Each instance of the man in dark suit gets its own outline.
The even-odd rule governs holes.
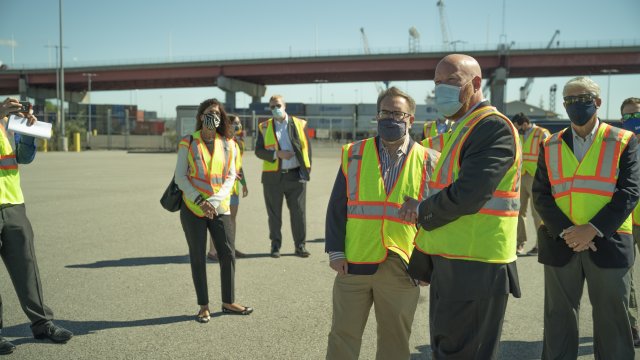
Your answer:
[[[274,117],[260,124],[256,145],[255,153],[260,159],[264,160],[262,178],[265,202],[267,208],[272,257],[279,258],[282,239],[281,229],[282,223],[282,206],[284,197],[290,212],[292,233],[295,246],[295,255],[302,257],[309,257],[310,253],[306,250],[306,220],[305,216],[306,182],[310,180],[311,162],[311,146],[305,130],[306,121],[293,116],[289,116],[286,112],[286,105],[282,96],[275,95],[270,98],[269,105]]]
[[[416,238],[416,249],[410,258],[409,272],[423,284],[430,283],[430,332],[433,359],[496,359],[508,294],[520,297],[516,265],[516,244],[520,158],[517,131],[511,122],[484,99],[481,88],[481,68],[475,59],[467,55],[453,54],[445,57],[437,65],[434,78],[436,103],[439,113],[454,121],[451,134],[444,147],[429,186],[431,195],[421,203],[409,198],[400,210],[407,220],[417,221],[421,228]]]
[[[577,77],[568,81],[563,90],[564,104],[572,126],[553,135],[542,144],[533,186],[534,205],[541,216],[548,230],[548,236],[539,238],[539,262],[544,264],[545,290],[544,331],[542,359],[575,359],[578,354],[579,339],[578,328],[578,315],[585,280],[587,280],[594,325],[594,354],[597,359],[634,359],[634,351],[627,309],[629,297],[629,273],[634,261],[631,213],[639,198],[640,168],[637,159],[637,141],[632,133],[602,123],[596,115],[601,103],[599,86],[589,78]]]

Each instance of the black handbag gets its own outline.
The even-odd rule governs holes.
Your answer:
[[[165,210],[172,212],[179,211],[182,203],[182,192],[175,182],[175,176],[171,181],[160,199],[160,203]],[[193,138],[190,138],[190,143],[192,142]]]
[[[179,210],[181,206],[182,202],[182,192],[179,188],[175,182],[175,178],[172,179],[160,200],[160,204],[161,204],[163,208],[171,212],[175,212]]]

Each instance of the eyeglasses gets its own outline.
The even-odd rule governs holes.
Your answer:
[[[274,104],[276,105],[271,105],[268,107],[272,110],[277,107],[278,108],[282,108],[282,104]]]
[[[594,94],[580,94],[582,95],[572,96],[568,96],[564,97],[564,102],[567,106],[568,105],[579,102],[582,103],[588,103],[593,101],[596,97]]]
[[[640,112],[634,112],[636,113],[631,113],[623,114],[622,117],[623,121],[629,120],[633,118],[640,119]]]
[[[412,116],[412,114],[399,111],[398,111],[379,110],[376,116],[377,120],[391,118],[396,121],[401,121],[408,117]]]

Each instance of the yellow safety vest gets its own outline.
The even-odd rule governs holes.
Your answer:
[[[524,136],[520,135],[520,139],[522,146],[523,166],[523,172],[534,176],[536,171],[540,145],[544,139],[545,135],[549,136],[549,130],[536,126],[532,130],[524,140]]]
[[[450,137],[451,133],[442,133],[444,134],[440,134],[433,137],[428,137],[424,139],[421,143],[424,147],[432,149],[436,151],[441,152],[444,147],[444,145],[448,138]]]
[[[345,255],[349,263],[362,264],[372,264],[384,262],[390,249],[408,262],[413,250],[412,241],[416,233],[415,224],[401,220],[398,216],[398,212],[404,201],[404,195],[417,199],[424,199],[428,194],[427,180],[429,179],[425,164],[430,158],[425,148],[414,143],[406,156],[405,162],[391,191],[387,195],[380,169],[378,149],[374,138],[370,138],[343,146],[342,155],[342,170],[346,180],[348,203],[345,245]]]
[[[583,159],[579,163],[570,147],[561,139],[565,129],[553,135],[544,142],[546,166],[553,196],[557,205],[568,218],[576,225],[587,224],[604,206],[610,202],[615,191],[618,177],[620,157],[629,140],[633,136],[631,132],[614,127],[604,123],[600,123],[592,143]],[[632,220],[630,215],[617,231],[621,233],[632,233]]]
[[[425,122],[423,130],[423,138],[425,138],[434,137],[438,135],[437,124],[436,126],[436,121],[428,121],[430,122]]]
[[[191,184],[205,199],[210,197],[220,190],[228,174],[233,155],[225,138],[216,133],[214,143],[213,153],[210,153],[206,145],[202,139],[200,130],[193,133],[193,140],[189,144],[189,137],[183,138],[178,146],[187,147],[189,151],[188,158],[189,169],[188,178]],[[188,208],[198,217],[204,217],[204,213],[201,208],[183,194],[183,200]],[[228,197],[220,203],[221,212],[226,212],[229,208],[230,197]]]
[[[242,151],[240,145],[237,141],[231,140],[229,140],[230,145],[235,144],[236,151],[236,155],[235,162],[236,173],[239,174],[242,168]],[[240,193],[240,185],[241,187],[240,181],[236,179],[234,186],[232,190],[231,195],[239,195]]]
[[[460,152],[465,142],[475,125],[481,120],[489,116],[496,116],[504,120],[511,129],[516,147],[515,161],[502,179],[491,197],[477,213],[463,216],[441,227],[427,231],[420,227],[415,240],[416,249],[424,253],[454,259],[495,263],[509,263],[516,260],[517,219],[520,205],[519,197],[521,158],[521,152],[517,131],[509,119],[500,113],[493,107],[486,106],[477,109],[462,120],[446,143],[435,169],[435,175],[429,185],[431,193],[436,193],[450,186],[458,178],[460,169]]]
[[[18,169],[18,165],[15,152],[12,146],[7,133],[3,124],[0,124],[1,139],[0,140],[0,204],[24,204],[24,199],[20,184],[20,175]]]
[[[280,148],[277,138],[275,134],[274,120],[271,118],[266,121],[259,124],[259,130],[263,137],[265,149],[278,151]],[[292,116],[291,115],[289,121],[294,125],[301,143],[301,150],[303,157],[304,165],[307,169],[311,167],[309,156],[307,139],[304,132],[304,128],[306,127],[306,121]],[[281,162],[278,157],[274,162],[266,161],[263,162],[263,172],[275,172],[280,170]]]

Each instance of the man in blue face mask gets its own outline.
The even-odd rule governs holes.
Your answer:
[[[539,237],[538,261],[544,265],[544,323],[542,359],[576,359],[580,348],[579,323],[580,304],[585,281],[588,285],[594,330],[593,353],[596,359],[635,359],[628,307],[630,272],[634,262],[634,245],[631,214],[639,199],[640,186],[640,164],[638,160],[638,142],[633,133],[607,124],[598,119],[597,109],[601,106],[600,87],[589,77],[576,77],[566,83],[563,90],[564,106],[572,125],[552,135],[541,146],[532,190],[535,206],[548,230],[548,235]]]
[[[636,138],[640,138],[640,98],[632,97],[624,100],[621,106],[622,124],[625,129],[634,133]],[[629,317],[634,345],[634,347],[640,347],[640,333],[638,323],[638,306],[632,268],[630,279]],[[633,231],[633,237],[637,248],[640,252],[640,205],[637,205],[632,214]]]
[[[407,132],[413,122],[416,106],[412,97],[392,86],[379,95],[377,103],[378,136],[348,144],[343,147],[342,165],[338,172],[327,208],[325,248],[329,254],[330,266],[336,273],[333,291],[333,320],[327,348],[326,359],[358,359],[363,331],[373,304],[378,325],[376,359],[409,359],[411,352],[409,341],[413,320],[419,296],[419,288],[407,271],[407,264],[413,248],[413,240],[416,233],[415,224],[402,221],[398,216],[398,209],[407,195],[425,199],[429,190],[424,181],[430,178],[438,156],[434,150],[426,149],[411,139]]]
[[[438,112],[454,122],[433,175],[429,182],[430,195],[423,201],[408,199],[399,210],[406,221],[418,222],[420,226],[415,242],[416,248],[411,257],[409,269],[414,278],[430,284],[430,307],[429,311],[432,357],[436,359],[496,359],[501,331],[509,293],[520,298],[516,264],[516,239],[519,202],[519,178],[520,158],[518,133],[511,121],[493,107],[484,97],[481,89],[482,73],[478,62],[472,57],[461,54],[451,54],[440,60],[435,71],[435,101]]]

